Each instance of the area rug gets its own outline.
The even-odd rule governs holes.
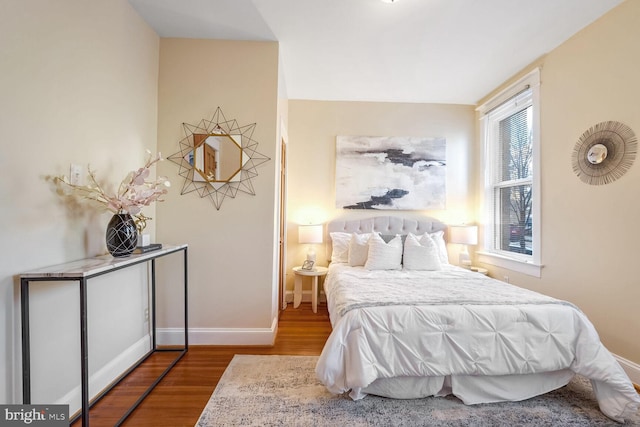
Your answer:
[[[354,426],[540,426],[622,426],[601,414],[588,379],[577,376],[566,386],[556,391],[521,402],[483,404],[466,406],[454,396],[406,400],[389,399],[370,395],[359,401],[353,401],[346,395],[332,395],[315,377],[316,356],[270,356],[236,355],[228,366],[195,426],[329,426],[333,427]],[[640,425],[640,415],[636,414],[636,419],[629,421],[624,425]]]

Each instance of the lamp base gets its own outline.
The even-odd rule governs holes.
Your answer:
[[[310,249],[307,253],[307,257],[305,258],[309,261],[313,261],[315,264],[316,258],[316,252],[312,249]]]
[[[459,254],[459,266],[466,269],[470,269],[471,265],[472,265],[468,251],[466,245],[462,245],[464,246]]]

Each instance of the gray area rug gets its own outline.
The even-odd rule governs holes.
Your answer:
[[[268,356],[236,355],[224,373],[196,426],[411,426],[618,426],[622,425],[611,420],[600,412],[589,381],[577,375],[566,387],[522,402],[483,404],[466,406],[454,396],[407,400],[389,399],[370,395],[360,401],[353,401],[346,395],[332,395],[315,377],[316,356]],[[640,425],[640,413],[632,420],[624,425]]]

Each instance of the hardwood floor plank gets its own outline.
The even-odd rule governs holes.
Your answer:
[[[291,305],[281,313],[276,340],[273,346],[209,346],[191,345],[187,353],[125,422],[125,426],[146,426],[163,427],[194,426],[222,375],[235,354],[312,355],[319,355],[331,331],[326,305],[318,304],[318,313],[313,313],[310,303],[302,303],[300,307],[294,310]],[[91,427],[113,426],[134,402],[175,357],[175,353],[156,353],[120,384],[108,393],[90,412],[90,423]],[[73,426],[78,427],[82,424],[78,420]]]

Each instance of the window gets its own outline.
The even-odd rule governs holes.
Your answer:
[[[539,108],[538,104],[539,92],[539,72],[536,70],[482,106],[477,109],[481,113],[484,156],[484,205],[485,229],[482,256],[492,258],[480,260],[539,276],[540,253],[539,222],[539,176],[538,172]]]

